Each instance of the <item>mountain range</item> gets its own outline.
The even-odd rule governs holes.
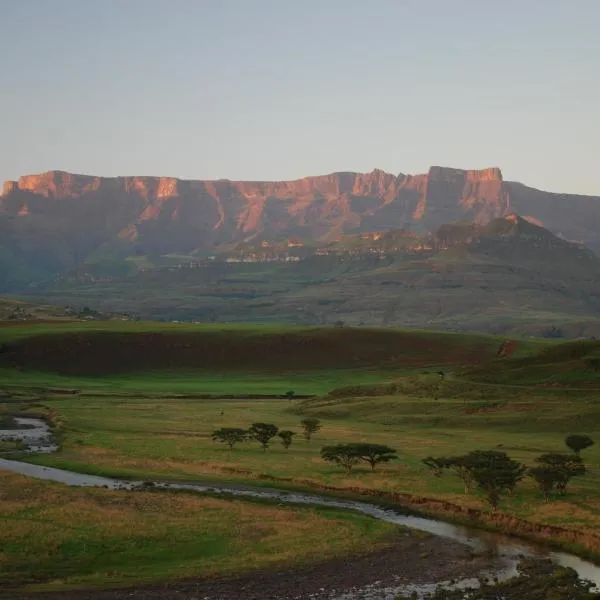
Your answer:
[[[154,177],[93,177],[54,171],[5,183],[0,201],[0,290],[55,304],[85,304],[104,311],[133,312],[145,317],[175,320],[274,321],[418,326],[557,336],[600,335],[600,260],[590,249],[600,249],[600,198],[544,192],[503,179],[499,168],[472,171],[433,167],[424,175],[393,175],[376,170],[368,174],[340,173],[288,182],[189,181]]]
[[[129,256],[158,256],[168,254],[210,254],[231,248],[238,243],[259,238],[269,240],[292,236],[329,242],[343,234],[407,227],[421,233],[432,231],[443,224],[465,219],[481,224],[510,213],[516,213],[566,239],[600,249],[600,198],[544,192],[513,182],[504,182],[500,169],[468,170],[432,167],[426,175],[394,175],[377,170],[365,174],[345,172],[284,182],[195,181],[161,177],[97,177],[56,171],[26,176],[5,183],[0,201],[0,266],[6,274],[0,279],[0,289],[14,289],[26,283],[88,263],[123,260]]]

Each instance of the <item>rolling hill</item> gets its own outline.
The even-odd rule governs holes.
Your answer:
[[[193,321],[242,322],[395,326],[483,331],[501,334],[541,335],[547,337],[588,337],[600,334],[600,259],[584,246],[569,242],[513,213],[482,224],[463,222],[443,225],[431,234],[420,235],[402,230],[343,236],[337,241],[308,247],[297,242],[280,245],[248,244],[214,259],[144,270],[128,276],[97,278],[76,275],[58,279],[30,290],[29,296],[57,304],[85,304],[106,312],[134,312],[144,318]]]

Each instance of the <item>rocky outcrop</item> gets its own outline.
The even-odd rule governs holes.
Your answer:
[[[516,212],[568,239],[600,246],[600,234],[595,226],[600,220],[600,198],[554,194],[503,181],[501,171],[496,168],[470,171],[433,166],[426,175],[392,175],[377,169],[365,174],[345,172],[281,182],[193,181],[162,177],[97,177],[56,171],[23,177],[5,183],[0,201],[0,229],[10,231],[4,242],[5,248],[25,261],[36,261],[42,252],[53,268],[68,267],[90,258],[121,257],[134,253],[156,254],[197,250],[211,253],[245,240],[290,236],[329,241],[344,233],[397,228],[411,228],[419,232],[432,231],[444,223],[463,219],[483,224],[497,217]]]

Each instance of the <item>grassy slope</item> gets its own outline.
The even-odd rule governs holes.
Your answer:
[[[257,382],[256,391],[266,391],[270,382],[289,390],[294,377],[305,377],[306,391],[319,391],[343,371],[337,382],[352,385],[363,382],[357,373],[398,381],[396,394],[384,396],[329,396],[300,403],[285,401],[204,401],[163,398],[102,396],[45,398],[44,402],[62,422],[63,446],[60,454],[37,457],[35,462],[78,470],[124,476],[239,481],[307,487],[326,485],[344,488],[416,494],[475,508],[485,507],[480,497],[463,495],[461,482],[450,476],[435,478],[420,464],[423,456],[456,454],[475,449],[501,448],[530,466],[541,452],[564,450],[562,440],[567,433],[586,433],[600,441],[600,417],[594,389],[573,389],[573,377],[563,378],[569,389],[527,387],[512,371],[527,374],[526,366],[545,365],[546,372],[564,372],[557,368],[563,361],[579,360],[595,351],[592,343],[574,355],[573,346],[520,342],[512,359],[497,359],[498,337],[388,331],[373,344],[359,344],[354,330],[245,327],[198,327],[131,323],[105,324],[90,323],[54,328],[21,326],[0,331],[5,343],[28,343],[31,334],[74,331],[88,343],[90,331],[99,329],[121,332],[192,332],[205,342],[207,333],[220,336],[221,343],[252,347],[258,341],[284,335],[303,340],[301,355],[305,371],[296,371],[291,360],[289,370],[272,372],[270,353],[255,353],[251,369],[230,372],[219,383],[219,391],[238,390]],[[590,473],[572,484],[569,495],[545,504],[530,481],[524,481],[515,497],[504,499],[501,510],[540,525],[562,525],[584,535],[600,527],[600,444],[584,452]],[[231,452],[210,440],[212,430],[225,426],[246,427],[259,420],[298,431],[300,415],[315,415],[324,420],[324,428],[310,444],[298,436],[288,452],[276,443],[264,454],[256,444],[246,443]],[[321,461],[318,453],[322,445],[360,440],[388,444],[398,449],[400,460],[373,472],[359,468],[349,475]],[[321,367],[323,355],[314,353],[314,342],[321,334],[330,342],[336,335],[355,336],[340,339],[363,359],[349,369],[347,349]],[[439,365],[446,370],[458,366],[481,382],[447,376],[442,382],[438,375],[406,375],[411,372],[437,369]],[[157,387],[176,389],[183,373],[174,371],[152,376]],[[382,339],[386,339],[383,355],[392,357],[395,370],[378,369],[369,361],[382,358]],[[81,379],[82,383],[109,381],[115,387],[129,376],[124,375]],[[584,362],[577,363],[581,373],[586,373],[585,385],[592,385],[595,371]],[[132,385],[153,381],[148,372],[131,376]],[[200,368],[192,374],[201,382],[210,376]],[[475,367],[475,358],[493,360]],[[64,376],[64,380],[74,382],[73,376]],[[27,383],[27,369],[21,382]],[[371,330],[356,330],[363,335]]]
[[[268,326],[179,325],[138,322],[89,322],[64,324],[25,324],[0,328],[0,345],[8,346],[11,352],[0,355],[0,375],[5,386],[50,386],[84,388],[99,391],[158,393],[284,393],[290,389],[296,392],[321,394],[341,385],[394,379],[399,373],[426,368],[445,368],[477,364],[496,355],[503,339],[490,336],[387,329],[309,328],[276,325]],[[527,355],[541,344],[529,340],[520,342],[516,352]]]
[[[25,313],[30,319],[46,320],[44,319],[53,320],[68,319],[63,308],[59,307],[35,303],[29,303],[20,301],[16,299],[4,297],[0,296],[0,321],[7,320],[16,315],[22,317]]]
[[[0,561],[0,588],[25,585],[39,589],[102,586],[164,581],[189,577],[206,577],[313,562],[349,552],[360,552],[385,545],[386,535],[396,530],[393,526],[351,513],[326,509],[296,508],[244,501],[219,499],[188,494],[140,492],[128,493],[96,489],[75,489],[52,483],[28,479],[0,471]]]
[[[596,387],[600,387],[600,341],[592,340],[583,340],[550,345],[531,355],[525,356],[515,356],[510,359],[477,366],[466,371],[465,375],[471,379],[484,382],[530,385]]]
[[[446,329],[455,329],[540,335],[554,326],[570,338],[600,333],[600,317],[591,297],[594,293],[592,271],[582,275],[582,265],[572,259],[552,261],[546,256],[530,262],[525,255],[513,260],[494,254],[471,254],[463,248],[432,255],[395,255],[384,260],[371,256],[343,260],[338,257],[317,257],[298,263],[272,264],[213,264],[203,269],[153,270],[110,282],[86,283],[64,283],[42,291],[45,300],[58,304],[89,305],[101,310],[134,312],[149,318],[235,322],[251,320],[255,322],[333,323],[341,319],[348,324],[397,325]]]

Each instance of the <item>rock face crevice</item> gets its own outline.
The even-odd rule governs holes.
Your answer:
[[[394,228],[411,228],[419,232],[432,231],[445,223],[464,219],[484,224],[495,218],[516,212],[568,239],[600,247],[600,198],[543,192],[517,183],[504,182],[500,169],[464,170],[433,166],[426,175],[395,175],[376,169],[369,173],[342,172],[290,181],[267,182],[213,181],[182,180],[168,177],[99,177],[56,171],[22,177],[5,183],[0,201],[0,229],[5,249],[26,261],[42,256],[58,268],[68,268],[94,255],[112,257],[135,252],[153,254],[198,250],[209,252],[257,237],[265,239],[292,236],[308,239],[331,240],[343,234]]]

